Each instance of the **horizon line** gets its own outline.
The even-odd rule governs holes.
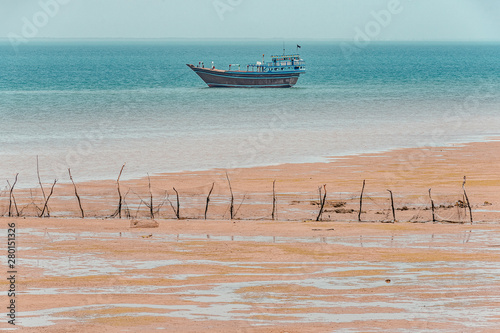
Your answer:
[[[299,38],[293,39],[289,38],[271,37],[266,38],[258,37],[235,38],[231,37],[206,37],[202,38],[196,37],[148,37],[144,38],[124,37],[75,37],[40,37],[29,39],[29,41],[242,41],[282,41],[289,42],[320,41],[343,42],[349,42],[353,43],[357,41],[352,39],[338,38]],[[379,40],[365,41],[361,43],[395,42],[460,42],[468,42],[472,43],[479,42],[500,42],[500,39],[393,39],[391,40]],[[5,41],[10,42],[9,37],[0,37],[0,41]]]

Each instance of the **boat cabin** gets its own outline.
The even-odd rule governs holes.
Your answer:
[[[247,67],[247,71],[266,72],[270,73],[279,72],[305,72],[306,68],[306,65],[304,60],[300,58],[300,55],[296,54],[294,55],[287,55],[271,56],[271,62],[264,63],[258,62],[255,64],[249,64]]]

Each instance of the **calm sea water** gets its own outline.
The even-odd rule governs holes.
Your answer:
[[[301,56],[307,61],[308,71],[293,89],[210,89],[184,64],[202,61],[208,66],[213,60],[218,68],[226,68],[229,63],[249,64],[282,51],[281,42],[30,42],[16,53],[8,43],[0,43],[0,181],[4,183],[19,171],[22,185],[29,186],[36,184],[36,155],[40,157],[43,178],[67,181],[66,170],[70,166],[78,180],[115,178],[122,163],[128,162],[124,177],[131,178],[159,172],[267,165],[290,162],[323,161],[326,157],[379,151],[403,147],[439,146],[451,143],[481,140],[500,134],[500,44],[373,43],[346,57],[339,42],[302,42]]]

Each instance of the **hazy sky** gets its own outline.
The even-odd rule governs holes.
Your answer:
[[[500,0],[297,0],[0,0],[0,37],[21,36],[32,38],[273,38],[298,40],[313,38],[352,39],[359,36],[359,31],[368,32],[370,40],[500,40]],[[378,23],[373,14],[382,11]]]

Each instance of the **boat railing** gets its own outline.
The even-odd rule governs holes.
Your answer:
[[[296,58],[300,58],[300,55],[298,54],[289,54],[287,55],[272,55],[271,58],[287,58],[291,57]]]
[[[256,64],[251,64],[247,65],[247,71],[258,72],[265,72],[268,66],[266,64],[258,63]]]
[[[269,62],[268,61],[267,66],[272,67],[278,67],[303,66],[301,67],[305,66],[305,61],[301,60],[293,60],[291,61],[285,61],[273,62]]]
[[[305,61],[293,61],[295,62],[290,62],[286,64],[269,62],[264,64],[251,64],[247,65],[247,71],[254,72],[266,72],[276,70],[274,69],[279,68],[291,70],[296,70],[296,67],[300,67],[301,70],[305,70],[306,65]]]

